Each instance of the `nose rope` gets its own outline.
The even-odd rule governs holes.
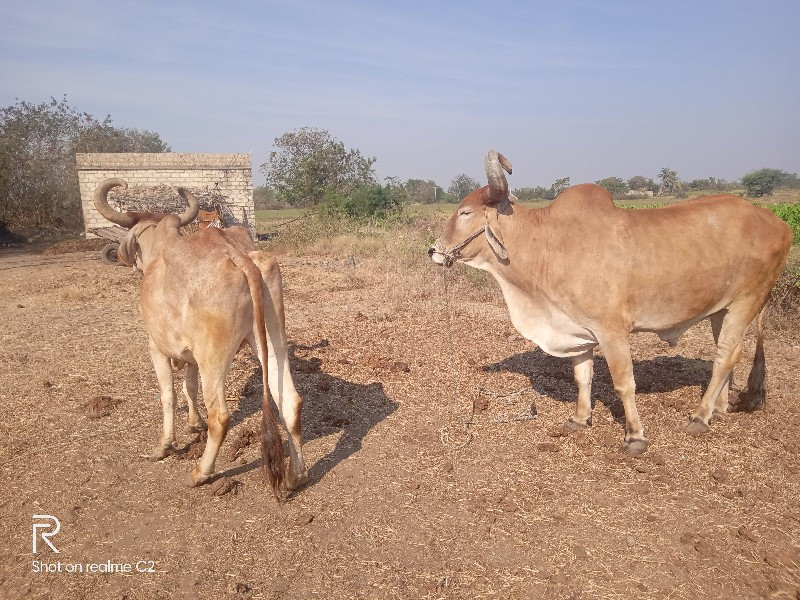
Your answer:
[[[464,240],[450,249],[442,251],[431,249],[430,255],[437,254],[442,255],[445,259],[445,266],[451,266],[460,256],[460,251],[465,247],[473,240],[485,232],[485,226],[484,226],[469,236]]]
[[[449,267],[460,257],[460,251],[473,240],[486,231],[486,224],[484,226],[469,236],[464,240],[450,249],[442,251],[436,250],[432,248],[428,251],[430,256],[437,254],[445,258],[444,266]],[[518,200],[514,194],[510,193],[497,208],[498,212],[505,209],[507,206],[515,204]]]

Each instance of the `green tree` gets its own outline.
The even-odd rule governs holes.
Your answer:
[[[466,174],[460,174],[453,178],[447,192],[451,202],[458,203],[471,192],[481,187],[480,183],[475,179]]]
[[[285,208],[288,206],[279,199],[275,191],[267,186],[256,186],[253,191],[254,205],[256,210],[268,210]]]
[[[631,178],[627,181],[628,189],[636,191],[656,191],[656,186],[653,180],[649,178],[642,176],[638,175]]]
[[[552,185],[549,190],[548,199],[553,199],[569,187],[570,183],[570,177],[564,177],[566,178],[557,179]]]
[[[614,196],[621,196],[626,194],[629,188],[626,182],[622,179],[618,177],[608,177],[596,182],[597,184],[606,189]]]
[[[659,173],[659,178],[661,182],[659,189],[658,195],[671,194],[677,190],[680,186],[680,183],[676,171],[670,169],[665,167]]]
[[[405,185],[411,203],[422,204],[430,204],[445,200],[445,192],[434,181],[430,180],[426,181],[418,179],[408,179]]]
[[[75,159],[76,152],[162,152],[170,150],[157,133],[112,126],[110,115],[100,120],[89,114],[70,107],[65,96],[60,100],[55,99],[37,104],[24,101],[0,109],[0,220],[16,228],[50,228],[78,231],[81,221],[80,197]]]
[[[790,173],[783,171],[779,171],[779,175],[778,182],[776,187],[781,188],[796,189],[800,189],[800,176],[796,173]]]
[[[796,189],[800,186],[800,179],[797,174],[790,173],[777,169],[766,168],[751,172],[742,177],[741,181],[746,193],[750,197],[761,197],[767,195],[772,195],[776,187]]]
[[[694,179],[687,184],[688,188],[695,191],[699,190],[714,189],[715,184],[713,179]]]
[[[400,206],[407,204],[410,202],[408,190],[406,189],[406,185],[396,176],[388,176],[384,178],[385,183],[384,188],[389,195],[393,202]]]
[[[346,149],[343,143],[336,139],[327,130],[305,127],[295,131],[285,133],[274,140],[274,146],[278,149],[271,152],[268,161],[259,166],[265,174],[268,183],[284,201],[293,206],[315,206],[322,202],[327,189],[346,197],[362,186],[376,184],[373,166],[377,159],[362,156],[358,149]]]

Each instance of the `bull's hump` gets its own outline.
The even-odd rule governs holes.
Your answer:
[[[584,212],[588,211],[593,212],[612,210],[616,210],[612,195],[604,188],[595,184],[580,184],[571,187],[564,191],[555,198],[551,206],[552,211],[557,211],[572,212],[577,211]]]

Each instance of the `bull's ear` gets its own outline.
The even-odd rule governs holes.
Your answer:
[[[488,242],[495,253],[502,261],[508,258],[507,252],[501,240],[495,235],[487,221],[485,228],[485,232]]]

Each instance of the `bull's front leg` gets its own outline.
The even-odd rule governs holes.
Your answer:
[[[150,460],[156,461],[164,458],[176,450],[176,444],[174,426],[174,419],[176,404],[176,396],[174,391],[173,372],[170,359],[160,351],[151,338],[149,342],[151,356],[160,390],[160,396],[163,413],[163,421],[161,438],[149,456]]]
[[[578,397],[576,411],[574,415],[569,417],[563,428],[563,433],[567,434],[571,432],[591,426],[592,422],[591,417],[591,386],[593,375],[593,349],[583,354],[573,357],[573,373],[578,389]]]
[[[649,445],[649,440],[645,437],[644,430],[639,417],[635,401],[635,383],[628,334],[612,337],[600,342],[607,361],[615,390],[623,404],[625,415],[625,450],[631,457],[644,453]]]

